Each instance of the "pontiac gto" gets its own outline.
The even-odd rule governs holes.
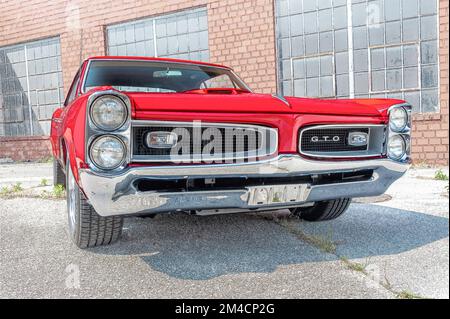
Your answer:
[[[76,245],[83,248],[112,243],[120,237],[124,216],[153,216],[159,213],[182,212],[202,215],[239,212],[253,212],[285,208],[301,218],[310,221],[332,220],[345,212],[354,197],[380,195],[407,170],[410,160],[411,107],[405,101],[389,99],[312,99],[253,93],[247,85],[228,67],[208,63],[158,58],[128,57],[92,57],[83,62],[73,81],[63,107],[56,110],[52,117],[51,136],[54,159],[54,183],[66,186],[69,232]]]

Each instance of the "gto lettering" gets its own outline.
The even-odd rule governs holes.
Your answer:
[[[317,137],[319,136],[315,136],[311,137],[311,142],[317,143],[318,142],[338,142],[340,141],[340,137],[338,136],[325,136]]]

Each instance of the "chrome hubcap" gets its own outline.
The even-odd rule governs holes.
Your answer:
[[[69,226],[70,230],[73,230],[76,222],[76,206],[75,208],[76,202],[76,183],[69,163],[68,168],[68,173],[67,192],[68,204],[67,202],[68,208],[69,222]]]

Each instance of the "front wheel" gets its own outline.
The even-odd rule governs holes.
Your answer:
[[[83,192],[79,188],[73,174],[69,161],[67,160],[66,188],[69,231],[72,241],[80,248],[85,248],[110,244],[118,240],[122,232],[123,218],[119,216],[107,217],[103,217],[97,214],[93,207],[89,203]]]
[[[316,202],[313,206],[309,207],[302,207],[294,208],[290,209],[292,214],[298,216],[302,219],[309,221],[320,221],[331,220],[336,218],[343,214],[348,208],[351,202],[351,198],[341,198],[343,199],[338,199],[327,201]]]

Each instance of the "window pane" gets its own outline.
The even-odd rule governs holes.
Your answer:
[[[320,96],[323,97],[331,97],[335,95],[334,93],[333,78],[332,76],[328,76],[324,77],[321,77],[320,80]]]
[[[325,33],[320,33],[320,51],[321,53],[326,52],[332,52],[333,50],[333,37],[332,39],[333,33],[331,32],[323,32]]]
[[[320,75],[323,76],[328,75],[332,75],[333,73],[333,60],[332,55],[327,55],[329,56],[324,56],[320,57]]]
[[[386,42],[387,44],[400,43],[401,41],[401,34],[400,29],[401,31],[401,26],[399,21],[395,22],[392,22],[386,23]]]
[[[384,44],[384,35],[385,37],[384,30],[384,25],[380,24],[375,24],[377,25],[370,25],[369,28],[369,44],[372,46],[376,45],[380,45]]]
[[[367,28],[365,27],[355,27],[353,30],[353,43],[354,49],[362,49],[367,47],[368,46],[367,41]]]
[[[426,42],[422,42],[421,45],[421,63],[425,64],[436,63],[437,63],[437,56],[438,52],[437,45],[437,41],[428,41]]]
[[[438,98],[438,91],[436,90],[423,90],[422,95],[422,112],[437,112],[439,103]]]
[[[417,88],[419,87],[418,78],[418,67],[412,67],[408,68],[405,68],[404,71],[404,88],[406,89],[413,88]]]
[[[301,35],[303,32],[303,22],[302,15],[298,14],[300,15],[295,15],[290,17],[290,22],[291,28],[290,33],[291,31],[291,36]]]
[[[298,57],[304,55],[304,41],[303,36],[297,36],[299,37],[295,37],[291,38],[292,54],[293,57]]]
[[[319,58],[313,57],[315,58],[309,58],[305,59],[306,67],[306,73],[307,77],[315,77],[319,76]]]
[[[385,8],[385,17],[386,21],[399,20],[401,17],[401,5],[400,0],[389,0],[384,2]]]
[[[401,69],[388,69],[386,72],[386,88],[389,90],[397,90],[402,88],[402,73]]]
[[[419,11],[418,4],[418,0],[402,0],[402,10],[403,18],[415,17],[418,16]],[[433,1],[435,0],[431,0]]]
[[[337,74],[348,73],[349,68],[348,67],[348,52],[340,52],[335,54],[336,64],[335,62],[336,72]]]
[[[432,65],[428,66],[423,66],[421,71],[422,71],[421,77],[422,87],[425,88],[430,88],[437,87],[438,83],[438,69],[437,65]]]
[[[337,30],[339,31],[335,31],[335,51],[339,52],[340,51],[347,51],[348,49],[348,41],[347,30]]]
[[[305,86],[306,80],[304,79],[298,79],[294,81],[294,92],[295,96],[299,96],[303,97],[306,96],[306,84]]]
[[[309,12],[304,14],[304,22],[305,32],[306,34],[311,33],[317,32],[318,31],[317,22],[318,17],[317,16],[317,12]]]
[[[410,66],[417,65],[418,63],[418,46],[414,45],[403,46],[403,60],[404,66]]]
[[[368,77],[368,73],[366,72],[362,73],[355,73],[354,76],[355,90],[355,94],[365,94],[369,92],[369,86]]]
[[[297,59],[299,60],[294,60],[293,62],[294,78],[298,79],[299,78],[305,78],[306,76],[304,60],[302,59]]]
[[[384,91],[385,89],[385,72],[384,70],[382,71],[372,71],[371,76],[371,81],[372,91],[376,92],[379,91]]]
[[[421,18],[421,39],[423,40],[432,39],[436,39],[437,37],[437,25],[436,27],[437,20],[436,16],[426,16]]]
[[[311,97],[318,97],[319,95],[319,78],[317,77],[315,78],[308,78],[306,81],[306,96]]]
[[[419,19],[417,18],[413,18],[415,19],[411,19],[405,20],[403,22],[403,29],[402,27],[403,33],[403,42],[411,41],[415,41],[419,39]]]
[[[372,49],[371,52],[371,69],[373,70],[380,69],[384,69],[385,67],[385,52],[384,54],[385,49],[383,48],[380,48],[376,49]]]
[[[402,65],[402,52],[401,47],[390,47],[386,48],[386,60],[387,66],[388,68],[397,67],[401,67]]]
[[[320,10],[318,14],[319,22],[319,31],[327,31],[332,29],[332,11],[331,9],[327,9],[325,10]]]

